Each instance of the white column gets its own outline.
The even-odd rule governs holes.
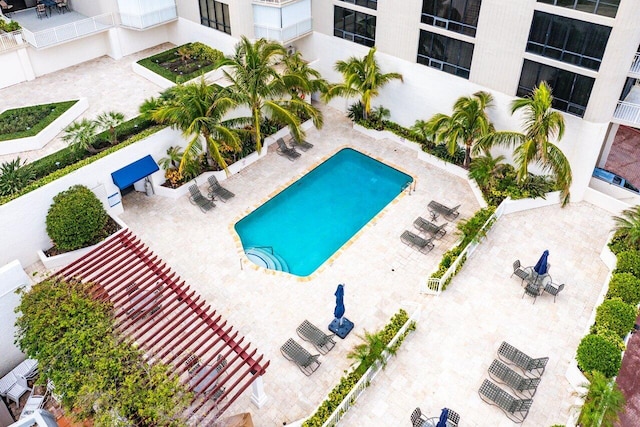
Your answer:
[[[268,398],[264,391],[264,386],[262,376],[258,376],[252,383],[252,393],[251,400],[256,407],[260,408],[267,402]]]
[[[616,123],[611,123],[606,139],[605,143],[602,149],[602,151],[598,160],[598,167],[604,168],[611,149],[616,135],[620,125]]]

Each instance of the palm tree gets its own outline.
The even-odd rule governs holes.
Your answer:
[[[304,60],[300,52],[297,52],[292,55],[288,55],[284,60],[284,64],[286,68],[287,74],[296,75],[300,76],[301,80],[307,83],[305,87],[292,87],[292,93],[303,99],[307,93],[312,93],[316,92],[325,93],[328,88],[328,82],[321,76],[320,72],[308,66],[308,62]]]
[[[469,177],[475,180],[480,187],[484,189],[492,186],[492,184],[502,176],[506,166],[503,162],[505,158],[502,154],[494,158],[489,152],[486,155],[477,157],[472,160],[469,167]]]
[[[371,100],[379,94],[379,90],[386,84],[395,79],[403,80],[402,74],[396,73],[382,73],[378,63],[375,58],[376,47],[370,49],[367,55],[363,58],[351,57],[346,61],[337,61],[334,68],[343,75],[343,83],[331,85],[323,98],[327,101],[339,96],[348,97],[355,97],[359,96],[364,107],[363,113],[363,117],[366,121],[371,110]]]
[[[609,379],[603,374],[597,371],[594,371],[586,376],[590,381],[587,393],[582,396],[585,400],[579,419],[580,425],[584,427],[613,427],[619,418],[618,414],[625,409],[625,398],[615,381]]]
[[[236,46],[234,54],[226,57],[217,62],[217,67],[228,67],[222,71],[231,84],[226,89],[227,96],[240,105],[247,105],[251,112],[251,117],[243,117],[232,120],[235,124],[248,126],[255,142],[257,151],[261,151],[263,138],[260,127],[265,117],[289,126],[291,133],[296,140],[303,140],[304,134],[297,112],[313,119],[314,125],[319,129],[322,125],[322,116],[319,110],[296,96],[290,96],[293,90],[307,93],[313,90],[310,81],[300,72],[290,72],[286,66],[281,73],[276,68],[276,62],[287,56],[285,48],[278,43],[261,39],[253,43],[243,35],[240,41]]]
[[[465,157],[463,165],[466,169],[470,166],[472,148],[479,139],[495,130],[485,110],[492,104],[493,98],[490,93],[479,91],[468,97],[461,97],[455,102],[451,116],[440,113],[435,115],[425,123],[415,123],[420,127],[426,127],[425,135],[434,135],[436,143],[444,142],[453,157],[459,144],[465,146]]]
[[[95,122],[100,129],[104,130],[108,130],[111,136],[111,145],[117,144],[117,126],[123,123],[124,119],[124,115],[122,113],[111,111],[100,114],[96,119]]]
[[[62,137],[62,140],[66,142],[75,150],[85,150],[90,153],[95,154],[103,150],[95,149],[92,144],[94,143],[98,127],[97,122],[84,118],[80,121],[75,121],[64,129],[65,133]]]
[[[545,171],[552,172],[557,185],[561,190],[562,203],[564,207],[568,203],[570,195],[569,191],[572,180],[572,174],[570,165],[564,153],[554,144],[549,140],[554,139],[560,141],[564,134],[564,119],[561,113],[552,110],[552,91],[549,85],[543,81],[533,91],[531,96],[514,100],[511,106],[511,114],[523,109],[525,133],[504,131],[494,132],[480,139],[474,147],[485,151],[495,145],[504,145],[514,147],[514,157],[518,179],[523,184],[529,177],[528,166],[533,163],[538,165]]]
[[[228,173],[228,166],[222,153],[226,151],[237,151],[241,149],[240,140],[235,130],[231,129],[222,119],[229,110],[237,105],[235,101],[225,95],[226,93],[220,86],[207,84],[203,77],[199,81],[173,87],[164,92],[159,99],[146,100],[140,108],[141,113],[159,123],[167,124],[176,129],[180,129],[188,140],[179,167],[180,174],[192,164],[200,153],[204,152]]]
[[[622,237],[629,246],[634,247],[640,247],[640,204],[633,207],[622,211],[621,216],[614,216],[616,234]]]

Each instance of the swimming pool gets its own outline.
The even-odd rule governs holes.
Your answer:
[[[235,224],[235,228],[250,261],[267,268],[286,271],[299,276],[306,276],[312,273],[413,181],[410,176],[352,149],[341,150]]]

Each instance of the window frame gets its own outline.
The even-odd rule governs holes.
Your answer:
[[[378,0],[339,0],[341,1],[359,6],[364,7],[375,10],[377,10],[377,6]]]
[[[229,8],[229,4],[215,0],[199,0],[200,18],[200,24],[225,33],[231,35],[231,26]]]
[[[435,10],[438,2],[442,0],[423,0],[422,4],[421,19],[421,23],[446,29],[450,31],[469,36],[475,37],[477,28],[477,23],[480,13],[482,0],[454,0],[457,2],[464,2],[463,13],[460,20],[452,19],[452,11],[459,9],[451,7],[439,15]],[[472,2],[478,2],[478,7],[477,14],[474,18],[475,24],[464,22],[464,16],[469,9]],[[430,6],[433,6],[432,10],[426,11]]]
[[[475,45],[465,41],[424,30],[420,30],[418,50],[416,62],[468,80],[469,78]],[[425,44],[427,37],[431,38],[429,42],[433,51],[433,45],[436,41],[442,44],[442,54],[445,58],[438,58],[434,56],[429,56],[426,52],[422,52],[422,49]],[[462,48],[470,48],[469,57],[469,65],[462,64],[464,59],[466,59],[467,53]],[[456,61],[454,62],[447,60],[447,56],[450,56],[454,53]]]
[[[372,15],[336,5],[334,5],[334,36],[366,46],[371,47],[375,46],[375,34],[377,30],[377,17]],[[358,28],[356,28],[363,23],[364,23],[365,30],[373,28],[373,38],[367,34],[364,34],[357,32]],[[346,27],[352,23],[347,23],[347,17],[353,15],[353,31]],[[342,25],[339,29],[337,25],[338,17],[338,12],[340,12],[342,17],[340,19]]]
[[[620,0],[573,0],[573,4],[558,4],[558,2],[563,0],[537,0],[537,2],[553,5],[554,6],[566,8],[607,17],[615,18],[619,8]],[[582,8],[577,7],[585,2],[594,4],[593,10],[585,10]],[[607,7],[614,8],[613,14],[610,13],[606,13],[608,11]],[[598,13],[604,11],[605,13]]]

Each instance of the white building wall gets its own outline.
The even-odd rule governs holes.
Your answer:
[[[0,53],[0,64],[2,64],[2,72],[0,72],[0,88],[4,88],[28,80],[32,80],[35,76],[28,57],[26,48],[23,48],[15,50]]]
[[[227,54],[231,54],[239,40],[223,32],[218,31],[183,18],[182,17],[174,24],[168,27],[168,33],[169,41],[176,45],[181,45],[190,42],[199,41],[206,44]]]
[[[169,34],[175,22],[142,31],[139,31],[123,28],[122,27],[115,29],[118,42],[121,48],[121,53],[123,57],[139,51],[150,48],[169,41]]]
[[[70,42],[39,50],[30,47],[28,50],[30,61],[36,76],[40,76],[100,57],[109,53],[109,32],[102,32],[97,34]]]
[[[0,377],[4,376],[23,360],[25,356],[14,343],[16,329],[14,325],[17,318],[17,313],[13,310],[20,304],[20,298],[15,292],[17,289],[31,286],[31,281],[24,271],[19,261],[14,260],[5,264],[0,262],[0,347],[1,351],[0,364]]]
[[[422,6],[422,0],[383,0],[378,3],[376,26],[376,45],[379,51],[385,53],[389,54],[410,62],[415,62],[417,57],[419,34],[418,26],[420,22]],[[371,14],[369,9],[363,8],[366,12]]]

